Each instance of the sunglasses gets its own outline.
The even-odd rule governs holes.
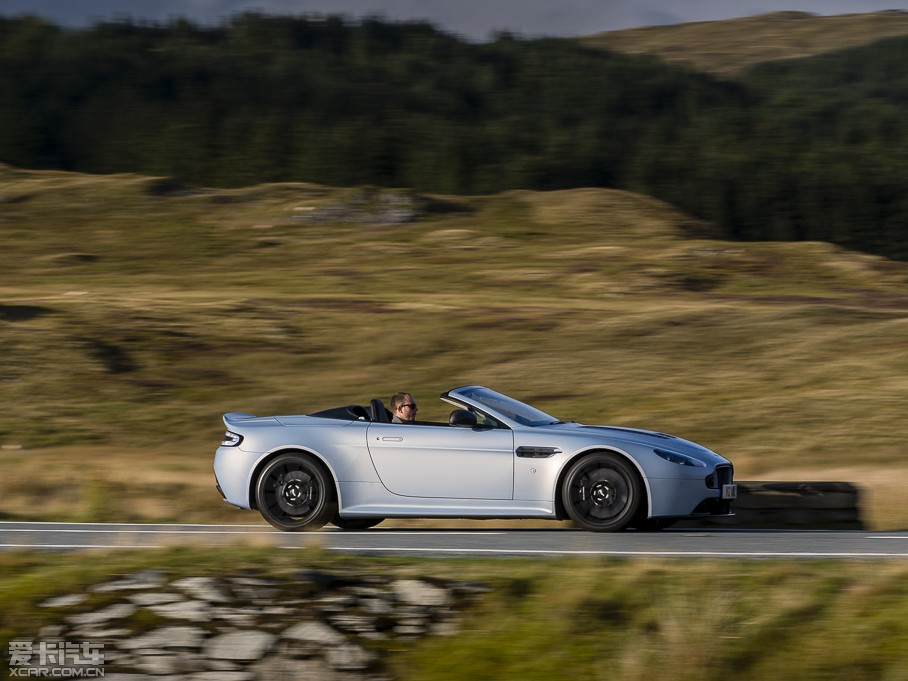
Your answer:
[[[412,409],[417,409],[417,405],[414,403],[406,403],[408,404],[404,404],[400,405],[400,408],[408,407]]]

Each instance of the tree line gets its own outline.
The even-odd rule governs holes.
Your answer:
[[[648,58],[594,50],[564,39],[523,39],[504,33],[485,43],[471,43],[421,22],[354,21],[338,17],[278,17],[244,13],[213,27],[178,19],[162,25],[131,21],[103,22],[84,29],[66,29],[34,17],[0,17],[0,161],[24,167],[165,175],[187,184],[235,186],[271,181],[306,181],[334,185],[383,185],[454,194],[486,193],[518,188],[539,190],[595,186],[624,188],[661,198],[718,225],[730,239],[826,240],[896,258],[908,258],[908,118],[903,115],[908,89],[904,66],[908,40],[895,39],[838,54],[758,67],[734,81],[725,81]]]

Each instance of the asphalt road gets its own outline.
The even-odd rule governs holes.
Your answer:
[[[316,547],[332,551],[365,554],[444,556],[455,555],[522,556],[630,556],[772,558],[908,558],[908,531],[881,533],[861,531],[696,530],[674,529],[653,533],[628,532],[613,534],[598,534],[558,527],[550,530],[528,529],[496,529],[493,521],[484,529],[384,529],[380,527],[364,531],[340,531],[330,527],[311,533],[283,533],[264,525],[173,525],[98,523],[46,523],[0,522],[0,550],[30,549],[56,551],[96,549],[152,548],[181,545],[221,546],[239,543],[293,550],[303,550]]]

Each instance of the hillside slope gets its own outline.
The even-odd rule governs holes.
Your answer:
[[[312,182],[334,186],[410,187],[425,192],[472,195],[523,189],[618,188],[656,197],[720,227],[729,239],[827,241],[851,249],[908,261],[908,192],[902,179],[908,175],[908,122],[902,112],[902,75],[908,38],[893,38],[828,56],[846,64],[832,81],[825,76],[822,57],[785,63],[794,72],[778,80],[757,68],[738,81],[724,80],[648,58],[590,49],[568,39],[523,40],[503,35],[491,43],[469,43],[424,25],[246,14],[212,27],[176,22],[163,26],[115,22],[69,31],[34,18],[0,19],[0,161],[21,167],[164,176],[189,185],[239,187],[271,182]]]
[[[732,76],[754,65],[770,61],[801,58],[867,44],[889,37],[908,35],[908,12],[893,10],[873,13],[822,16],[801,12],[778,12],[731,20],[689,23],[677,25],[644,27],[596,34],[580,39],[584,44],[630,54],[651,54],[667,61],[680,63],[699,70],[722,76]]]
[[[616,190],[588,189],[455,198],[376,189],[339,189],[309,184],[275,184],[228,190],[182,188],[161,180],[131,175],[97,176],[1,168],[0,240],[4,245],[4,275],[0,285],[0,384],[7,407],[0,415],[0,515],[99,519],[204,518],[228,514],[213,490],[210,467],[224,411],[297,414],[412,390],[427,420],[447,417],[437,394],[456,385],[479,383],[515,395],[565,419],[658,429],[699,441],[732,458],[742,479],[841,479],[871,485],[877,521],[908,524],[903,495],[884,492],[904,483],[908,392],[908,265],[823,244],[733,243],[705,238],[710,228],[660,201]],[[51,493],[66,478],[68,495]]]

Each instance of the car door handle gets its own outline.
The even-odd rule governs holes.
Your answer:
[[[401,437],[381,437],[382,441],[402,442],[403,438]]]

